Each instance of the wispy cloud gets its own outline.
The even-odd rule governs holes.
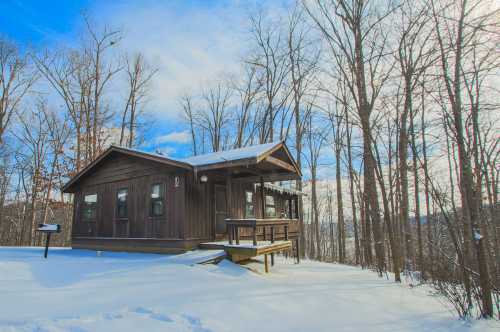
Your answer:
[[[189,143],[191,140],[190,135],[188,131],[182,131],[180,132],[173,132],[166,135],[159,136],[155,138],[155,142],[158,146],[159,145],[167,143],[175,143],[182,144]]]

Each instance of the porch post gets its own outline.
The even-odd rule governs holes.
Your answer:
[[[261,210],[262,214],[261,218],[263,219],[267,218],[265,216],[265,198],[264,185],[264,181],[262,175],[260,178],[260,185],[261,203]]]
[[[274,243],[274,226],[271,226],[271,243]],[[274,266],[274,253],[271,253],[271,266]]]
[[[227,218],[232,219],[232,184],[230,171],[228,169],[226,176],[226,200]],[[233,241],[234,229],[233,227],[227,227],[226,225],[226,229],[228,237],[229,242],[231,245]]]
[[[264,182],[262,175],[260,178],[260,187],[261,205],[261,214],[262,212],[261,218],[264,219],[265,219],[265,201]],[[264,225],[263,230],[263,239],[266,240],[266,230]],[[267,260],[267,254],[266,256],[266,262]]]

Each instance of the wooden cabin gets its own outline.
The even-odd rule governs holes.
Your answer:
[[[280,181],[301,179],[301,173],[284,142],[278,142],[178,159],[121,147],[112,146],[70,180],[63,188],[63,193],[74,193],[74,206],[72,236],[72,247],[85,249],[150,252],[180,252],[197,247],[200,243],[228,239],[227,224],[232,221],[265,220],[272,219],[286,221],[286,227],[278,227],[272,239],[297,238],[299,231],[299,207],[300,193],[275,185]],[[266,227],[257,231],[255,236],[248,228],[238,232],[238,239],[265,238]]]

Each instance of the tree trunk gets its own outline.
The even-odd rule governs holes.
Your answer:
[[[414,190],[415,210],[415,222],[417,226],[418,253],[418,266],[421,272],[422,279],[425,279],[425,270],[423,260],[423,249],[421,224],[420,203],[419,192],[420,194],[419,185],[418,162],[418,157],[416,143],[416,136],[414,124],[414,114],[410,114],[411,141],[413,161]]]

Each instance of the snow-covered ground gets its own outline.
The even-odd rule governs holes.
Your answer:
[[[253,264],[252,271],[225,260],[217,265],[199,265],[194,262],[204,259],[208,252],[199,252],[175,256],[166,256],[147,254],[103,253],[98,257],[94,251],[63,249],[50,249],[48,260],[42,259],[42,248],[0,248],[0,331],[205,331],[472,331],[498,331],[500,327],[496,321],[477,321],[472,324],[457,320],[427,289],[397,285],[390,281],[378,278],[374,273],[347,266],[306,261],[296,266],[292,260],[278,259],[270,274],[257,273],[263,268],[260,264]]]

